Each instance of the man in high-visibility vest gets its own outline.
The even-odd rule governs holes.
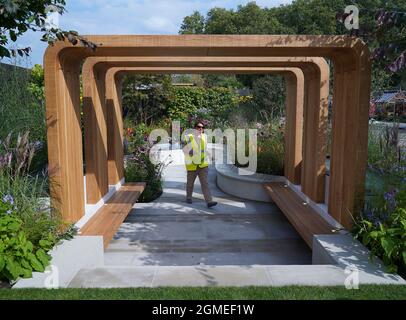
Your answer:
[[[192,197],[194,185],[197,175],[199,179],[204,197],[208,207],[210,208],[218,204],[214,200],[213,202],[208,183],[208,174],[209,166],[207,154],[207,137],[204,133],[204,124],[198,121],[195,126],[195,130],[193,134],[186,135],[184,142],[189,148],[184,147],[185,161],[187,172],[186,199],[187,203],[192,203]]]

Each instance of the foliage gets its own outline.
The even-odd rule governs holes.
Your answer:
[[[139,202],[150,202],[159,197],[162,193],[162,171],[166,165],[161,162],[157,164],[151,161],[150,157],[150,153],[152,145],[148,143],[148,135],[152,128],[148,128],[145,124],[141,124],[133,128],[129,126],[126,130],[126,138],[128,141],[128,148],[131,153],[126,157],[125,164],[125,180],[128,182],[146,182],[146,186],[142,194],[140,195]]]
[[[395,189],[377,196],[371,203],[368,203],[364,212],[360,218],[356,220],[354,232],[355,236],[366,246],[371,250],[371,257],[377,256],[383,260],[384,264],[388,266],[389,271],[394,272],[398,272],[405,277],[406,273],[406,186],[404,183],[400,190]]]
[[[29,55],[31,48],[24,48],[15,50],[7,48],[9,40],[15,42],[18,38],[29,30],[36,32],[41,32],[43,35],[41,40],[49,44],[53,44],[56,40],[64,41],[65,39],[73,45],[81,44],[94,50],[96,49],[96,45],[88,41],[84,38],[74,31],[65,31],[53,26],[47,25],[47,16],[49,12],[58,12],[60,15],[64,13],[65,0],[1,0],[0,5],[0,59],[5,57]]]
[[[129,182],[139,182],[141,181],[146,182],[146,186],[142,194],[140,195],[139,202],[150,202],[154,200],[159,197],[162,193],[162,164],[153,164],[150,160],[148,155],[139,155],[137,156],[133,156],[126,160],[125,175],[125,180]]]
[[[193,84],[194,86],[201,87],[205,86],[205,74],[174,74],[171,76],[172,80],[172,84],[189,83]]]
[[[35,64],[31,71],[31,75],[28,87],[29,92],[36,98],[41,106],[43,106],[45,101],[45,87],[44,70],[42,66],[38,64]]]
[[[258,130],[257,135],[257,168],[256,172],[271,175],[284,175],[284,127],[279,120],[274,120],[265,124],[257,123],[253,125],[247,125],[247,128],[255,128]],[[246,134],[246,150],[248,150],[249,139]],[[236,166],[241,167],[245,167],[249,164],[243,165],[239,164],[237,160]]]
[[[123,92],[122,96],[123,102],[123,116],[130,119],[136,123],[142,123],[151,124],[166,115],[166,107],[170,98],[171,79],[169,75],[158,75],[138,74],[136,75],[129,75],[125,77],[123,84]]]
[[[177,120],[184,121],[188,118],[189,114],[193,114],[198,109],[202,107],[204,103],[204,95],[205,89],[199,88],[195,88],[177,87],[173,89],[174,95],[168,106],[168,116],[173,120]]]
[[[205,119],[214,126],[225,122],[229,115],[236,107],[238,103],[237,95],[231,89],[225,88],[214,88],[182,87],[175,87],[173,90],[173,97],[168,106],[168,115],[173,120],[179,120],[183,126],[190,126],[187,120],[199,118]]]
[[[15,177],[27,172],[29,168],[34,155],[35,149],[34,145],[30,143],[28,137],[30,132],[27,132],[23,135],[18,134],[16,145],[12,147],[12,133],[9,134],[4,141],[0,141],[2,144],[0,147],[0,173],[5,171],[9,172],[11,177]]]
[[[36,246],[28,239],[22,227],[23,221],[14,213],[17,209],[11,196],[6,196],[0,200],[0,280],[4,280],[13,281],[20,277],[27,278],[32,277],[32,271],[43,272],[50,261],[50,257],[47,252],[54,246],[55,240],[51,234],[49,234],[39,241]]]
[[[257,172],[260,173],[275,175],[284,175],[284,128],[275,121],[274,122],[264,126],[259,124],[258,142],[257,163]]]
[[[203,33],[204,25],[204,16],[199,13],[198,11],[194,11],[190,16],[185,17],[180,28],[180,34],[201,34]]]
[[[343,22],[347,16],[342,12],[347,5],[356,5],[360,10],[360,22],[361,30],[359,34],[374,52],[373,77],[373,90],[380,90],[390,87],[397,87],[405,81],[405,72],[400,70],[406,65],[406,31],[404,27],[406,18],[406,2],[402,0],[360,0],[355,2],[350,0],[296,0],[289,4],[270,8],[261,8],[254,2],[250,2],[245,5],[238,6],[237,10],[231,9],[213,8],[204,16],[193,13],[194,20],[189,16],[185,17],[181,28],[180,33],[226,34],[263,34],[338,35],[348,34]],[[197,33],[195,24],[189,22],[198,20],[199,28]],[[254,75],[243,75],[245,79],[254,78]],[[391,70],[390,74],[386,74],[387,66]],[[200,26],[204,22],[203,28]]]
[[[293,33],[288,24],[281,23],[279,19],[273,13],[266,9],[262,9],[253,2],[249,2],[245,6],[239,5],[236,11],[215,7],[208,11],[207,16],[205,20],[204,33],[209,34],[286,34]],[[190,32],[194,30],[187,30]]]
[[[360,29],[355,31],[355,35],[360,36],[374,48],[373,54],[373,58],[377,61],[383,64],[388,64],[387,69],[393,73],[397,73],[406,67],[406,31],[405,27],[406,19],[406,4],[402,1],[373,1],[361,1],[359,8],[361,11],[361,20]],[[341,13],[337,16],[342,19],[345,18],[345,14]]]
[[[252,104],[253,110],[256,114],[260,113],[263,119],[265,113],[265,117],[272,119],[280,118],[284,114],[285,104],[285,86],[284,81],[282,76],[278,76],[266,75],[267,76],[261,77],[254,81],[252,93],[253,97]]]
[[[204,82],[204,86],[209,88],[218,87],[232,88],[233,89],[240,88],[243,86],[242,85],[237,78],[236,75],[216,74],[206,74],[202,75]]]
[[[140,146],[144,146],[147,142],[149,133],[148,126],[143,123],[133,126],[132,121],[128,119],[125,119],[124,124],[125,129],[124,136],[126,147],[125,154],[129,155],[137,151]]]
[[[41,249],[47,252],[62,239],[68,239],[75,234],[75,230],[70,226],[63,222],[57,211],[50,209],[47,203],[47,179],[45,175],[30,176],[30,163],[35,151],[33,144],[28,141],[28,133],[17,137],[16,142],[12,142],[11,135],[4,141],[0,144],[0,198],[7,204],[12,205],[6,208],[3,204],[4,211],[8,218],[4,220],[8,229],[9,222],[13,226],[18,221],[18,229],[16,234],[18,242],[13,242],[7,243],[7,255],[13,255],[13,250],[17,250],[15,254],[19,255],[18,250],[23,247],[28,252],[36,255],[37,250]],[[22,272],[18,267],[5,275],[9,278],[16,275],[17,271]],[[34,247],[31,251],[24,247],[29,243]],[[12,214],[13,219],[10,221],[9,216]],[[33,269],[39,271],[37,267]]]
[[[406,158],[405,151],[401,149],[399,137],[399,124],[395,124],[390,127],[385,126],[383,128],[376,125],[371,125],[369,132],[368,153],[368,163],[370,167],[382,173],[403,178],[401,177],[406,177]]]
[[[4,64],[0,64],[0,118],[0,140],[4,140],[10,132],[16,133],[30,131],[31,140],[41,142],[44,146],[46,139],[46,124],[45,107],[29,89],[33,80],[33,77],[28,69],[18,67]],[[2,120],[7,118],[7,121]]]

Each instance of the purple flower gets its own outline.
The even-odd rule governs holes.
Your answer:
[[[392,190],[394,191],[386,192],[384,195],[384,199],[389,202],[391,202],[395,200],[396,192],[397,194],[396,190]]]
[[[14,200],[12,196],[11,195],[7,195],[3,197],[3,202],[6,203],[8,202],[9,203],[12,205],[14,204]]]
[[[367,220],[372,221],[370,220],[374,219],[374,215],[372,211],[370,210],[368,210],[364,212],[364,215]]]

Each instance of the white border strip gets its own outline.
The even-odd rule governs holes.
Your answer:
[[[306,195],[301,191],[301,186],[299,185],[295,185],[285,178],[285,182],[287,186],[297,194],[303,201],[305,203],[311,207],[313,209],[324,219],[332,226],[340,230],[341,231],[336,233],[348,233],[342,225],[338,222],[328,213],[328,209],[326,204],[324,203],[317,203],[313,201]]]
[[[85,205],[85,214],[75,225],[76,227],[81,228],[86,224],[89,220],[106,202],[121,188],[125,181],[124,177],[122,180],[115,185],[109,185],[109,190],[107,194],[97,203],[92,205],[88,204]],[[86,179],[84,176],[84,181],[85,181],[84,185],[86,190]]]

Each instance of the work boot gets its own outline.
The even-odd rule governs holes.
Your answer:
[[[207,204],[208,209],[209,208],[213,207],[217,205],[217,202],[213,201],[212,201],[208,203]]]
[[[188,204],[192,204],[192,199],[186,199],[186,201]]]

